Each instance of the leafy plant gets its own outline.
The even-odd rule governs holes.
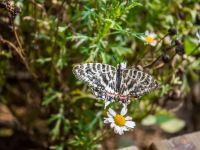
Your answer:
[[[167,110],[166,106],[169,101],[173,102],[173,98],[182,103],[184,97],[190,92],[192,83],[199,80],[200,63],[199,50],[200,45],[195,34],[199,28],[197,2],[193,0],[164,1],[160,0],[143,0],[139,1],[133,0],[102,0],[96,1],[84,0],[71,0],[67,1],[63,0],[34,0],[30,1],[20,0],[15,0],[15,6],[21,9],[20,13],[17,11],[5,9],[4,3],[0,2],[0,14],[7,18],[8,21],[3,22],[4,26],[0,27],[0,57],[2,58],[0,64],[0,86],[1,102],[8,106],[20,123],[27,127],[27,130],[32,129],[38,120],[43,120],[48,130],[47,134],[39,133],[45,137],[45,141],[49,148],[58,150],[69,149],[97,149],[101,147],[100,142],[110,134],[103,124],[103,117],[106,111],[103,102],[96,99],[82,82],[76,80],[72,72],[72,68],[76,63],[91,62],[100,62],[115,65],[124,60],[128,62],[128,67],[134,67],[150,74],[156,78],[159,82],[160,88],[156,91],[146,95],[138,100],[132,99],[131,103],[128,107],[132,117],[139,123],[146,125],[158,125],[167,132],[173,133],[182,129],[186,123],[182,120],[177,118],[175,114]],[[31,126],[17,115],[17,110],[12,110],[17,102],[26,106],[28,112],[34,112],[35,107],[30,107],[37,102],[40,107],[37,110],[42,116],[32,119]],[[145,43],[142,37],[145,36],[145,30],[157,33],[157,45],[154,47]],[[25,113],[25,119],[35,115],[31,113]],[[177,123],[180,125],[175,129],[170,127]],[[34,102],[31,101],[30,95],[34,95]],[[118,108],[117,102],[111,105]],[[38,135],[34,135],[38,142]],[[10,78],[16,82],[14,84]]]

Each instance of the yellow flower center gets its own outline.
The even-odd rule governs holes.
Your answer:
[[[126,121],[124,117],[121,115],[117,114],[116,116],[115,114],[114,120],[116,125],[120,126],[124,126]]]
[[[145,37],[145,41],[149,43],[152,43],[156,40],[154,38],[148,35]]]

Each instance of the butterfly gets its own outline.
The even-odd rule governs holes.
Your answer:
[[[126,63],[121,63],[117,65],[117,67],[112,66],[107,64],[95,63],[85,63],[77,65],[73,68],[73,72],[77,79],[81,80],[88,84],[91,89],[92,93],[98,98],[106,100],[108,104],[112,101],[117,100],[125,104],[129,102],[131,96],[135,97],[133,98],[138,98],[146,93],[150,92],[158,87],[158,84],[156,80],[150,75],[139,70],[133,68],[131,69],[127,69],[126,67]]]

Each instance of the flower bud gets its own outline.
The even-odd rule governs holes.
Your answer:
[[[185,52],[183,45],[181,44],[182,45],[178,45],[175,50],[176,50],[176,53],[180,55],[183,55]]]
[[[179,12],[178,15],[178,17],[182,20],[186,19],[185,18],[185,14],[183,12]]]
[[[177,34],[177,30],[175,28],[171,28],[168,30],[168,34],[172,36],[176,35]]]
[[[162,54],[162,60],[164,63],[168,63],[170,60],[170,56],[167,54]]]
[[[179,40],[175,40],[175,45],[178,46],[178,45],[182,45],[181,41]]]
[[[15,7],[11,13],[13,20],[21,11],[19,7]]]

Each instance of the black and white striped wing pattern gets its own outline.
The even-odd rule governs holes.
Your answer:
[[[157,88],[158,87],[158,83],[157,82],[153,77],[148,74],[138,70],[134,69],[124,69],[122,72],[122,83],[120,89],[122,94],[125,95],[129,95],[134,97],[137,98]]]
[[[93,93],[96,97],[101,98],[107,100],[111,100],[113,97],[108,96],[107,93],[115,93],[114,89],[115,85],[115,80],[116,68],[110,65],[98,63],[87,63],[83,64],[80,64],[76,66],[73,68],[73,72],[78,79],[83,81],[87,83],[91,88]]]

